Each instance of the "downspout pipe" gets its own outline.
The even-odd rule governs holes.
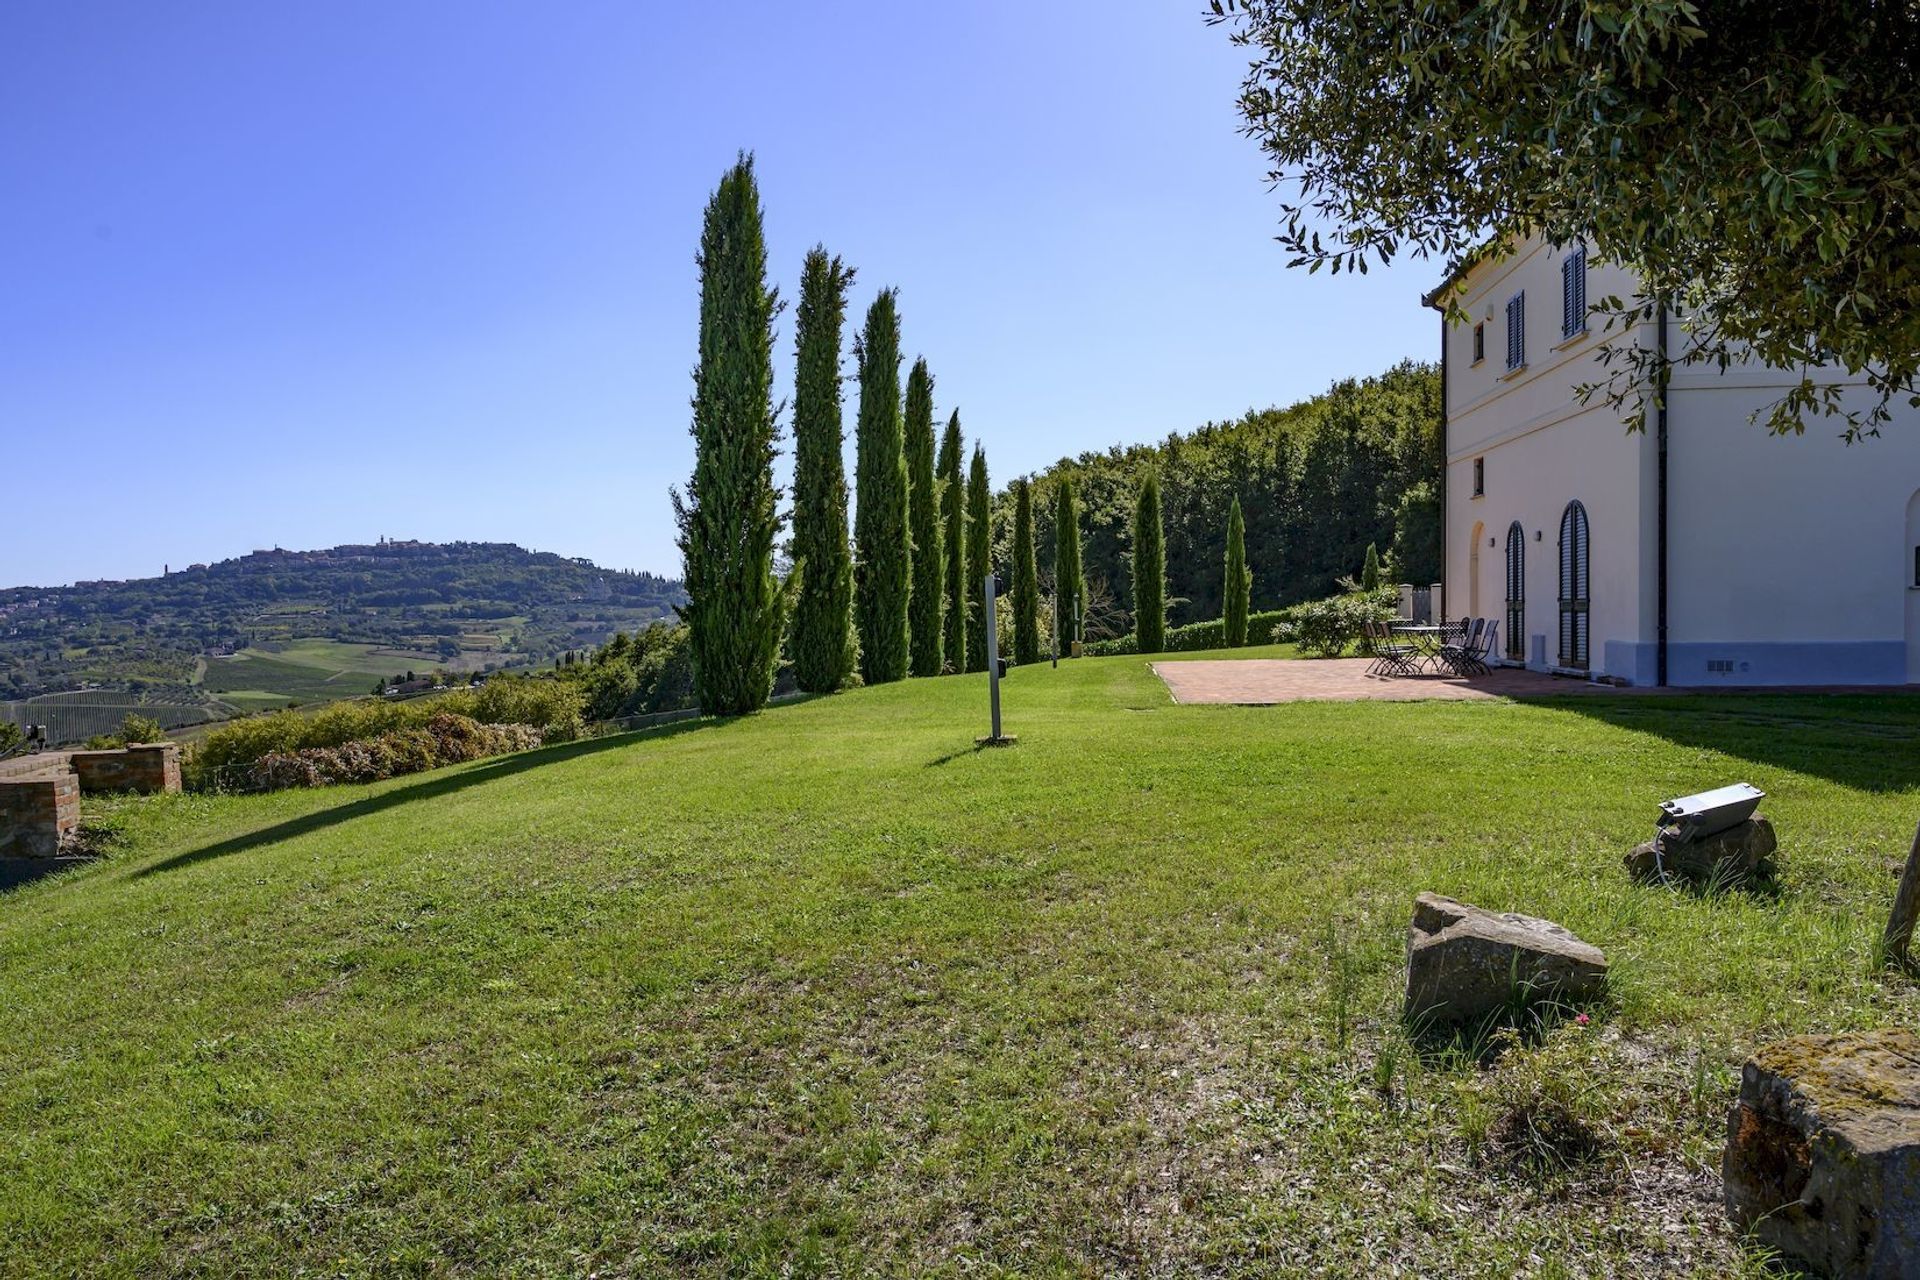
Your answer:
[[[1441,467],[1439,476],[1442,517],[1440,534],[1442,598],[1439,622],[1446,624],[1451,592],[1448,582],[1447,537],[1448,521],[1447,482],[1450,454],[1448,435],[1448,324],[1446,311],[1443,305],[1439,310],[1441,363],[1440,411]]]
[[[1656,418],[1657,480],[1657,526],[1656,683],[1660,688],[1668,685],[1669,632],[1668,611],[1668,570],[1669,548],[1668,513],[1669,465],[1668,451],[1670,382],[1668,360],[1668,300],[1663,294],[1658,305],[1657,349],[1658,353]]]

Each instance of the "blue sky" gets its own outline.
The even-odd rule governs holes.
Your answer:
[[[138,576],[273,545],[307,547],[391,537],[508,540],[622,567],[678,572],[666,490],[691,470],[688,408],[697,301],[694,255],[702,203],[740,147],[757,152],[775,280],[790,301],[804,250],[820,240],[858,268],[851,324],[880,285],[899,287],[906,352],[928,356],[941,415],[957,404],[969,439],[983,440],[996,484],[1080,450],[1142,440],[1312,394],[1333,379],[1435,354],[1436,322],[1417,302],[1441,268],[1417,261],[1355,279],[1286,271],[1260,154],[1234,127],[1241,54],[1188,3],[891,5],[830,3],[198,3],[12,1],[0,10],[0,426],[6,443],[0,585]],[[775,338],[782,383],[792,376],[791,311]]]

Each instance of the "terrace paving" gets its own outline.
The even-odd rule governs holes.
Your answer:
[[[1463,700],[1589,695],[1633,695],[1655,691],[1606,685],[1514,668],[1496,668],[1486,675],[1467,678],[1442,674],[1386,677],[1369,676],[1370,658],[1320,659],[1167,660],[1151,664],[1176,703],[1265,705],[1304,701],[1388,701]]]

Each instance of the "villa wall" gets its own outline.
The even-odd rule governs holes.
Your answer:
[[[1920,677],[1909,665],[1909,649],[1920,658],[1920,634],[1910,635],[1910,614],[1917,611],[1915,537],[1908,520],[1920,488],[1920,414],[1900,402],[1880,436],[1849,445],[1839,439],[1839,419],[1808,418],[1801,436],[1774,437],[1750,416],[1776,402],[1789,378],[1784,374],[1737,368],[1677,375],[1669,410],[1669,680],[1675,685],[1898,685]],[[1855,387],[1851,404],[1871,404],[1864,387]]]
[[[1736,364],[1726,371],[1705,364],[1676,371],[1668,398],[1668,683],[1674,685],[1894,685],[1920,681],[1920,411],[1898,401],[1879,437],[1846,446],[1838,419],[1810,417],[1799,436],[1774,437],[1750,418],[1782,396],[1798,374]],[[1448,435],[1445,574],[1450,615],[1504,616],[1506,530],[1515,519],[1526,529],[1527,633],[1544,638],[1544,653],[1529,644],[1529,666],[1552,668],[1557,660],[1559,523],[1567,501],[1578,498],[1587,509],[1591,533],[1590,671],[1643,685],[1658,681],[1658,447],[1653,421],[1633,434],[1601,397],[1581,403],[1580,388],[1608,377],[1598,355],[1610,339],[1598,317],[1571,341],[1560,337],[1561,250],[1535,240],[1470,272],[1460,301],[1468,317],[1446,328]],[[1518,289],[1526,291],[1526,362],[1518,371],[1506,368],[1506,302]],[[1636,281],[1625,271],[1589,262],[1587,299],[1635,296]],[[1831,370],[1855,408],[1873,403],[1862,381]],[[1668,350],[1682,352],[1689,338],[1683,322],[1670,320]],[[1485,359],[1472,360],[1474,322],[1485,325]],[[1484,467],[1485,493],[1474,496],[1475,459]],[[1631,340],[1652,343],[1651,325]]]
[[[1561,332],[1561,250],[1535,240],[1507,259],[1487,264],[1470,274],[1461,303],[1468,319],[1447,325],[1446,599],[1449,616],[1494,618],[1501,626],[1495,655],[1506,653],[1506,559],[1509,528],[1518,520],[1525,538],[1525,665],[1536,670],[1559,668],[1559,542],[1562,514],[1577,499],[1588,512],[1590,547],[1589,672],[1639,683],[1652,681],[1652,667],[1642,662],[1641,644],[1655,637],[1651,595],[1645,588],[1654,532],[1647,494],[1655,458],[1648,435],[1628,432],[1619,411],[1598,398],[1581,404],[1576,388],[1607,377],[1598,355],[1605,335],[1598,321],[1570,341]],[[1525,290],[1526,362],[1516,371],[1506,366],[1506,302]],[[1631,277],[1615,267],[1589,262],[1588,299],[1631,292]],[[1472,326],[1484,325],[1485,357],[1474,361]],[[1475,461],[1484,474],[1484,492],[1475,495]]]

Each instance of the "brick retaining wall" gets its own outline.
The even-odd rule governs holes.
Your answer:
[[[69,758],[83,792],[129,791],[145,793],[181,791],[179,747],[173,743],[134,745],[114,750],[71,752]]]
[[[77,831],[80,818],[80,789],[78,777],[69,771],[29,777],[0,779],[0,857],[53,858],[60,853],[63,842]]]

